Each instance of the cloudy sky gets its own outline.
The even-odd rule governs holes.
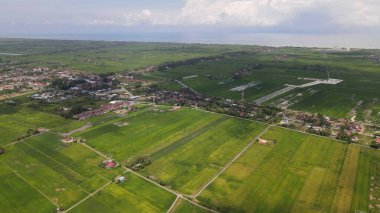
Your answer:
[[[52,34],[110,33],[141,32],[233,32],[243,32],[313,34],[344,33],[380,33],[380,0],[0,0],[0,36],[13,35]]]

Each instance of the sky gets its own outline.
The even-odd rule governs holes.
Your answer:
[[[13,36],[75,34],[87,34],[158,33],[200,33],[211,34],[216,33],[233,34],[266,33],[289,34],[320,34],[363,33],[380,35],[380,0],[0,0],[0,37]]]

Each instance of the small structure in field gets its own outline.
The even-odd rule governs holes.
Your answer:
[[[79,143],[85,142],[85,139],[78,137],[77,138],[73,137],[64,137],[66,138],[62,139],[62,142],[67,144],[76,142]]]
[[[263,144],[274,143],[271,141],[260,138],[256,141],[260,144]]]
[[[130,111],[127,109],[119,109],[121,110],[116,110],[115,113],[119,115],[124,115],[128,113]]]
[[[116,162],[110,159],[108,159],[103,161],[102,160],[102,165],[103,167],[108,169],[117,167],[118,165]]]
[[[61,141],[64,143],[72,143],[76,140],[72,137],[66,137]]]
[[[170,108],[170,111],[176,111],[182,108],[180,107],[182,106],[173,106],[171,110]]]
[[[44,128],[39,128],[36,130],[40,133],[46,132],[49,131],[48,129]]]
[[[115,178],[115,182],[118,184],[120,184],[126,181],[127,179],[127,177],[123,175],[121,175]]]
[[[121,122],[117,122],[113,124],[119,127],[129,126],[128,125],[130,124],[128,122],[124,122],[120,121]]]

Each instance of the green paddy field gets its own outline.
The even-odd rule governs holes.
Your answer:
[[[85,144],[76,143],[68,144],[61,142],[61,136],[51,133],[40,134],[6,147],[4,155],[0,155],[0,204],[5,212],[31,212],[37,208],[40,212],[53,212],[58,206],[70,212],[165,212],[170,208],[172,212],[208,212],[207,208],[222,212],[350,212],[358,211],[373,212],[379,211],[380,155],[378,151],[354,144],[348,144],[332,139],[316,136],[237,118],[185,108],[172,112],[169,107],[140,106],[139,109],[121,117],[95,119],[99,124],[75,135],[86,139]],[[151,164],[136,173],[121,167],[113,169],[106,169],[98,167],[105,154],[124,166],[137,157],[147,156],[152,160]],[[119,175],[126,175],[127,181],[117,185],[113,180]],[[261,145],[255,140],[258,135],[269,142]],[[204,208],[197,206],[190,202],[196,202]],[[147,176],[158,183],[153,184]],[[184,197],[176,199],[179,194]]]

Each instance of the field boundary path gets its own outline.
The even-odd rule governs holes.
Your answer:
[[[45,132],[41,132],[39,133],[30,135],[24,138],[17,140],[14,141],[5,145],[4,146],[4,147],[8,147],[24,141],[36,136],[43,134]]]
[[[8,165],[3,162],[1,162],[5,165],[10,169],[13,173],[24,181],[34,189],[47,199],[54,205],[58,208],[60,206],[55,202],[48,196],[43,192],[32,184],[30,183],[16,171],[13,169]]]
[[[176,204],[180,198],[180,196],[177,196],[176,198],[169,209],[168,209],[167,213],[169,213],[173,212],[173,211],[175,208]]]
[[[127,172],[131,172],[133,174],[141,178],[146,181],[151,183],[177,196],[178,197],[183,199],[207,211],[217,213],[217,211],[211,209],[201,205],[187,198],[182,194],[175,191],[169,188],[165,187],[154,181],[124,166],[121,167],[127,171]],[[111,159],[108,156],[99,151],[85,143],[79,143],[81,144],[87,148],[98,154],[103,157],[107,159]],[[97,191],[100,191],[101,189],[100,190],[98,189]]]
[[[86,197],[77,203],[72,206],[68,209],[63,212],[68,212],[70,211],[85,201],[96,194],[100,191],[102,190],[110,184],[113,182],[110,181],[95,191],[91,193]]]
[[[189,196],[194,198],[199,196],[210,184],[214,181],[230,166],[250,147],[251,147],[254,142],[264,134],[266,133],[268,129],[272,127],[272,125],[268,125],[263,131],[252,140],[233,158],[216,174],[213,178],[204,185],[203,186],[195,195]]]

